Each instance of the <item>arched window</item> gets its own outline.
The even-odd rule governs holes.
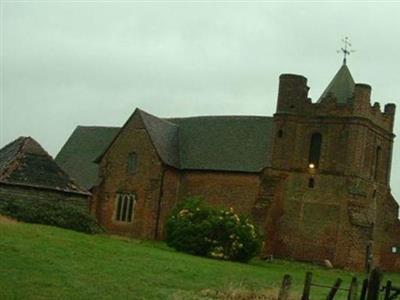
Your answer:
[[[132,221],[134,217],[134,208],[136,201],[135,194],[131,194],[131,193],[127,194],[123,193],[118,193],[116,197],[116,208],[115,219],[116,221],[127,222],[132,222]]]
[[[309,163],[310,167],[312,164],[313,168],[318,168],[319,164],[320,157],[321,151],[322,139],[322,135],[319,133],[314,133],[311,137],[309,152]]]
[[[375,159],[374,170],[374,180],[377,180],[378,176],[378,174],[380,166],[381,147],[379,145],[376,149]]]
[[[127,164],[127,169],[129,174],[134,174],[136,172],[137,164],[137,154],[135,152],[131,152],[130,154],[129,152]]]

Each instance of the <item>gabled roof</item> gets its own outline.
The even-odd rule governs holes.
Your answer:
[[[245,116],[212,116],[181,118],[170,118],[162,119],[138,109],[136,111],[140,116],[155,148],[160,158],[165,164],[181,170],[203,170],[249,172],[259,172],[264,168],[270,166],[270,161],[273,131],[273,117]],[[89,188],[97,182],[97,166],[93,161],[102,157],[118,135],[119,128],[99,127],[85,127],[79,126],[74,132],[56,157],[56,161],[68,172],[78,179],[85,187]]]
[[[178,126],[172,122],[168,120],[159,118],[145,112],[139,109],[137,110],[141,117],[154,146],[158,154],[163,162],[168,165],[176,168],[180,168],[179,151],[179,145]]]
[[[332,80],[319,99],[318,102],[321,102],[323,98],[327,97],[329,95],[336,97],[338,104],[345,104],[351,102],[352,100],[355,83],[353,78],[346,64],[343,64]]]
[[[84,194],[88,194],[88,192],[82,188],[73,180],[60,168],[49,154],[31,137],[21,137],[0,149],[0,183],[27,186],[54,190],[66,192],[70,192]]]
[[[68,174],[74,178],[83,186],[87,189],[91,188],[98,179],[98,165],[93,161],[98,157],[99,157],[121,129],[118,127],[77,126],[56,157],[55,160]]]

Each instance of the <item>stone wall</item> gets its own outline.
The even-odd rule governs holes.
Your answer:
[[[80,207],[86,210],[89,210],[89,196],[75,193],[70,193],[57,191],[53,190],[36,188],[26,186],[22,186],[3,184],[0,183],[0,202],[2,199],[7,200],[12,200],[17,199],[25,201],[37,201],[41,200],[48,201],[58,201],[62,202],[69,203],[75,206]]]

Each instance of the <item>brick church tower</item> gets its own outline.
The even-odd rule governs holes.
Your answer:
[[[281,75],[280,80],[277,107],[274,117],[275,133],[271,169],[285,175],[283,198],[284,213],[280,220],[279,238],[275,253],[303,260],[329,259],[337,266],[363,269],[365,264],[372,263],[382,265],[391,264],[391,248],[395,233],[393,228],[397,220],[398,206],[391,195],[389,184],[394,133],[393,129],[395,110],[395,104],[386,104],[382,113],[379,103],[375,102],[371,107],[371,89],[369,85],[355,83],[345,61],[318,101],[314,103],[308,97],[307,79],[303,76],[288,74]]]

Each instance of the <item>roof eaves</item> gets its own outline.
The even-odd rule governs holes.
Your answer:
[[[1,180],[0,179],[0,184],[8,185],[12,186],[27,187],[39,189],[42,189],[54,191],[66,193],[80,194],[81,195],[90,196],[91,194],[90,192],[86,191],[81,191],[65,189],[57,188],[41,185],[30,184],[24,183],[9,182]]]

